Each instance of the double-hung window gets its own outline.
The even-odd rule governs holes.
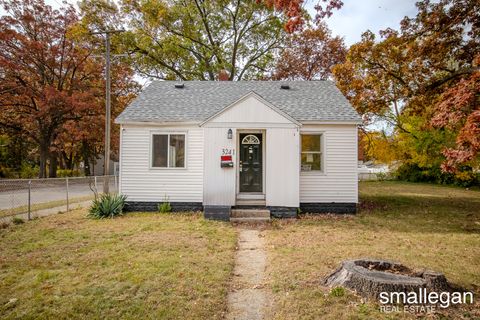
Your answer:
[[[322,172],[324,164],[323,163],[323,135],[318,133],[306,133],[301,135],[301,171],[313,171]]]
[[[151,168],[185,168],[185,156],[186,152],[185,147],[186,134],[176,133],[154,133],[152,135],[151,158]]]

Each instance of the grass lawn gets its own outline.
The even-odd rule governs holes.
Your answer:
[[[236,233],[229,224],[206,221],[198,214],[131,214],[111,220],[87,220],[85,210],[78,210],[70,213],[41,218],[21,225],[12,225],[0,231],[1,244],[0,251],[0,319],[22,318],[27,319],[139,319],[146,318],[183,319],[187,318],[204,319],[222,318],[226,306],[226,296],[233,267]]]
[[[229,224],[204,220],[200,214],[172,214],[134,213],[111,220],[87,220],[85,210],[77,210],[69,213],[51,216],[0,229],[0,318],[103,319],[209,319],[222,318],[226,310],[226,296],[232,274],[237,233]],[[362,257],[369,257],[396,260],[415,268],[428,268],[445,273],[450,281],[475,292],[476,305],[445,310],[433,317],[460,318],[480,318],[480,191],[431,185],[394,182],[367,182],[361,184],[361,212],[355,216],[305,216],[295,221],[277,220],[263,232],[268,257],[267,284],[273,291],[271,316],[277,319],[382,319],[412,318],[416,315],[400,313],[390,314],[379,313],[377,304],[371,302],[363,303],[361,299],[348,291],[332,291],[322,285],[322,280],[340,265],[341,260]]]
[[[275,303],[272,317],[279,319],[381,319],[414,318],[414,315],[401,313],[391,314],[380,313],[378,305],[371,302],[363,304],[361,299],[348,292],[343,295],[337,296],[321,285],[321,281],[338,267],[342,260],[365,257],[389,259],[398,261],[415,268],[427,268],[444,273],[449,281],[476,292],[475,297],[476,305],[463,308],[450,307],[433,317],[440,318],[480,318],[480,234],[480,192],[451,187],[397,182],[366,182],[360,184],[362,208],[358,215],[346,217],[330,216],[305,217],[296,221],[276,221],[273,227],[264,231],[269,258],[267,272]]]

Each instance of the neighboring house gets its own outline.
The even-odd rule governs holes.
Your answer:
[[[217,81],[189,81],[183,82],[155,81],[148,86],[125,110],[115,121],[121,125],[120,160],[120,191],[127,196],[126,210],[157,210],[157,204],[168,200],[174,210],[205,210],[205,217],[228,219],[231,207],[248,206],[267,207],[275,217],[295,217],[299,208],[304,212],[354,213],[358,202],[357,143],[357,125],[361,123],[361,119],[332,81],[243,81],[239,82]]]
[[[101,154],[99,155],[98,155],[94,161],[93,161],[91,169],[90,167],[91,173],[91,175],[96,176],[101,176],[105,174],[104,169],[105,165],[104,156],[105,155]],[[118,171],[116,169],[119,163],[112,160],[110,160],[109,169],[109,175],[118,175]]]

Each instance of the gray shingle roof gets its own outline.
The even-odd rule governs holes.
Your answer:
[[[121,123],[128,122],[150,122],[203,121],[252,91],[256,93],[299,122],[306,121],[361,121],[360,117],[332,81],[241,81],[237,82],[223,81],[185,81],[183,89],[176,89],[174,81],[154,81],[117,117],[116,121]],[[290,86],[290,90],[280,89],[280,84],[286,84]]]

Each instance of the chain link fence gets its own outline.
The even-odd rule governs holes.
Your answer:
[[[390,173],[380,172],[361,172],[363,173],[359,173],[359,181],[377,181],[394,180],[394,178]]]
[[[108,182],[110,194],[118,192],[118,176],[90,176],[88,177],[51,178],[45,179],[4,179],[0,180],[0,218],[16,216],[23,216],[28,219],[38,216],[51,214],[53,210],[62,211],[68,211],[79,205],[88,202],[94,199],[95,193],[103,193],[104,183]]]

